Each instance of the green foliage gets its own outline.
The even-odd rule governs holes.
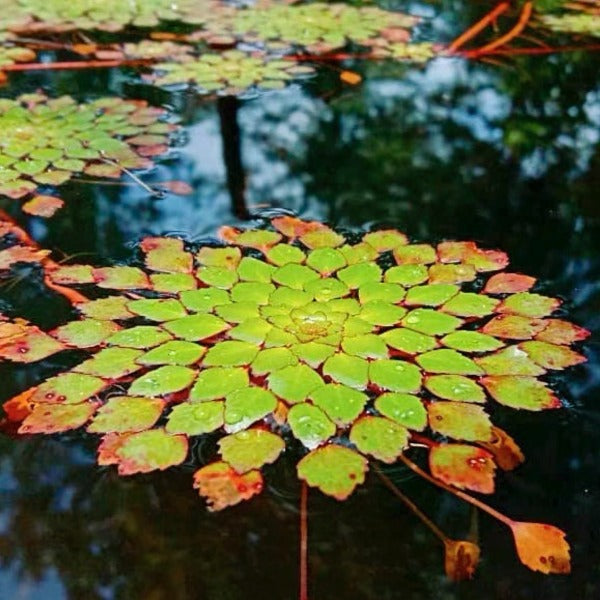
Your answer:
[[[99,456],[100,464],[117,464],[122,475],[159,469],[184,461],[187,438],[224,430],[219,446],[222,460],[197,472],[196,485],[216,509],[254,495],[263,482],[257,470],[274,461],[293,437],[309,452],[298,464],[298,476],[336,498],[345,499],[363,479],[369,456],[392,464],[418,435],[429,437],[431,473],[446,483],[481,492],[492,492],[495,457],[485,450],[496,435],[485,405],[488,395],[502,405],[534,411],[560,407],[560,402],[539,378],[548,369],[564,369],[585,359],[567,346],[587,333],[560,319],[546,319],[559,304],[557,300],[526,291],[535,283],[515,274],[486,276],[509,263],[503,252],[482,250],[472,243],[444,242],[436,247],[410,243],[400,231],[371,232],[354,246],[323,224],[283,217],[272,220],[273,230],[221,230],[228,247],[186,251],[181,240],[148,237],[140,243],[145,267],[106,267],[88,270],[84,265],[58,268],[50,276],[64,285],[90,285],[113,290],[111,297],[78,305],[83,317],[47,334],[28,327],[9,328],[10,337],[0,348],[4,359],[28,361],[18,349],[39,340],[45,351],[31,353],[29,363],[67,348],[85,348],[93,357],[31,390],[33,409],[21,424],[21,433],[65,431],[89,423],[88,432],[104,434]],[[470,266],[491,292],[461,292],[461,274],[451,283],[432,283],[443,265]],[[200,289],[163,293],[152,284],[157,274],[195,276],[205,283]],[[402,267],[422,268],[426,278],[388,277]],[[512,325],[491,326],[497,319],[525,319],[516,342]],[[123,396],[103,398],[103,390],[118,382]],[[241,476],[255,482],[252,493],[240,496]],[[393,256],[398,266],[382,267],[377,257]],[[206,270],[219,270],[212,284],[206,282]],[[166,429],[155,428],[161,415],[166,416]],[[49,408],[60,406],[83,406],[80,411]],[[331,444],[341,438],[349,447]]]
[[[68,95],[53,99],[39,94],[22,95],[15,100],[0,99],[0,194],[14,198],[20,198],[33,192],[41,185],[59,185],[66,182],[76,173],[115,177],[119,176],[122,168],[132,169],[146,168],[153,163],[142,155],[146,146],[158,147],[163,151],[167,149],[168,138],[165,134],[140,137],[154,132],[157,125],[169,132],[175,126],[158,123],[165,111],[149,107],[142,103],[113,98],[105,98],[79,105]],[[109,173],[102,170],[110,166]]]

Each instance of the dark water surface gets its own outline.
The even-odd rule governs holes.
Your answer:
[[[482,515],[478,523],[483,559],[474,581],[452,585],[443,576],[442,546],[373,475],[345,504],[311,492],[309,500],[310,600],[456,600],[460,599],[593,600],[600,598],[600,380],[598,338],[600,323],[600,62],[597,54],[575,53],[505,60],[499,65],[440,58],[421,69],[372,63],[346,65],[365,76],[362,86],[344,87],[335,68],[323,68],[311,83],[241,101],[239,113],[249,212],[278,207],[349,229],[386,225],[399,228],[416,240],[469,239],[509,252],[511,269],[539,277],[544,292],[564,298],[567,317],[594,332],[582,349],[590,360],[555,381],[567,409],[539,414],[494,408],[494,420],[519,442],[527,462],[513,473],[497,475],[497,491],[489,503],[517,519],[550,522],[564,529],[572,546],[573,574],[550,577],[533,573],[517,561],[508,529]],[[267,470],[268,490],[252,501],[218,514],[209,514],[190,486],[194,463],[165,473],[124,479],[95,465],[96,438],[77,432],[71,435],[21,440],[0,436],[0,600],[118,599],[133,600],[286,600],[298,597],[298,487],[292,455]],[[69,93],[80,99],[111,93],[171,106],[187,126],[180,142],[145,181],[185,180],[194,186],[193,196],[154,199],[134,185],[71,184],[60,192],[68,201],[64,210],[49,221],[25,216],[6,200],[0,202],[42,246],[98,265],[131,259],[135,242],[147,234],[177,233],[193,241],[214,235],[222,224],[242,224],[243,207],[228,194],[218,104],[183,93],[172,95],[134,83],[130,72],[106,71],[38,73],[12,77],[2,96],[43,88],[51,94]],[[70,307],[43,289],[34,269],[24,269],[0,290],[4,310],[49,328],[69,319]],[[392,479],[452,536],[464,537],[472,517],[468,507],[399,468],[391,469]],[[446,41],[476,19],[486,7],[456,2],[396,5],[427,17],[419,35]],[[0,400],[8,398],[64,367],[64,359],[52,358],[32,367],[0,367]],[[202,460],[212,448],[195,447],[193,459]]]

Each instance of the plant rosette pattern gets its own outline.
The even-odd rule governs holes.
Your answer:
[[[245,41],[270,45],[291,46],[301,47],[309,51],[320,52],[344,46],[350,42],[368,46],[378,43],[399,41],[406,42],[410,37],[410,29],[418,22],[417,18],[398,12],[387,11],[374,7],[355,7],[337,3],[328,4],[317,2],[308,4],[295,4],[263,3],[259,6],[238,10],[233,17],[233,33]]]
[[[214,93],[235,94],[244,92],[251,88],[279,89],[299,76],[304,76],[314,73],[311,67],[296,64],[292,61],[284,60],[258,53],[249,54],[236,50],[231,50],[216,54],[203,54],[196,58],[186,58],[182,56],[178,62],[167,62],[156,64],[153,68],[154,72],[146,77],[152,83],[159,86],[194,84],[199,93]]]
[[[134,101],[117,98],[103,98],[80,105],[67,96],[52,99],[40,94],[21,95],[17,100],[0,99],[0,195],[18,199],[34,193],[39,186],[58,186],[68,181],[78,172],[94,177],[119,177],[124,169],[146,169],[152,166],[151,157],[164,153],[168,148],[169,135],[176,126],[164,121],[165,110],[148,106],[145,101]]]
[[[179,0],[175,3],[170,0],[105,0],[101,2],[94,0],[53,0],[49,2],[42,0],[15,0],[2,5],[3,13],[0,17],[0,30],[22,33],[51,32],[61,32],[79,29],[88,30],[120,31],[129,26],[144,27],[154,27],[163,22],[171,21],[200,26],[205,26],[214,20],[219,21],[234,9],[221,2],[214,0]]]
[[[499,405],[533,412],[562,406],[542,376],[584,361],[584,357],[569,346],[587,337],[588,331],[552,315],[561,302],[531,291],[535,278],[504,271],[509,261],[504,252],[482,249],[472,242],[444,242],[437,245],[413,244],[397,230],[372,231],[355,244],[321,223],[280,216],[265,230],[222,228],[223,247],[186,248],[181,239],[148,237],[141,242],[144,267],[60,265],[48,274],[55,285],[93,287],[110,295],[77,304],[82,317],[47,333],[34,329],[7,329],[7,338],[0,345],[0,358],[26,364],[74,347],[91,352],[91,358],[8,401],[3,408],[22,434],[61,432],[81,427],[101,436],[98,464],[115,465],[122,476],[167,468],[185,460],[190,439],[210,433],[220,435],[218,459],[195,472],[194,485],[215,511],[260,493],[263,483],[261,468],[275,461],[293,440],[306,448],[297,466],[298,478],[336,499],[345,500],[364,480],[371,460],[395,464],[415,443],[428,449],[429,477],[447,488],[490,494],[494,490],[496,469],[513,470],[524,458],[510,435],[493,425],[485,406],[493,400]],[[567,558],[550,565],[545,554],[522,561],[542,572],[564,572],[568,563],[568,549],[560,531],[557,554]],[[515,534],[516,522],[506,520]]]

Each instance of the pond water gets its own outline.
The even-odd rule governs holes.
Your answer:
[[[506,528],[397,466],[388,473],[451,536],[462,537],[475,519],[483,558],[474,580],[455,584],[444,578],[441,543],[372,475],[344,504],[312,491],[309,496],[309,590],[311,599],[387,600],[500,599],[590,600],[600,598],[600,464],[598,460],[600,380],[598,341],[600,314],[600,71],[597,53],[580,51],[547,55],[509,57],[487,62],[455,58],[436,58],[423,67],[350,60],[343,67],[362,74],[363,82],[353,87],[340,81],[338,66],[324,66],[307,83],[253,96],[233,105],[185,92],[170,93],[137,83],[131,69],[15,72],[0,93],[4,98],[43,88],[49,95],[70,94],[80,101],[110,93],[171,107],[186,128],[178,143],[144,181],[182,180],[193,186],[193,195],[155,198],[125,178],[121,185],[72,182],[59,190],[67,206],[49,221],[23,214],[14,201],[0,198],[0,205],[44,247],[81,261],[104,264],[132,259],[135,243],[147,234],[176,234],[193,241],[214,237],[219,226],[252,224],[252,216],[281,210],[350,230],[386,225],[400,229],[416,241],[469,240],[508,252],[512,270],[538,277],[543,293],[565,299],[564,315],[593,332],[581,349],[589,360],[555,380],[566,409],[541,413],[496,410],[494,420],[519,442],[527,461],[515,472],[497,475],[497,489],[489,503],[517,519],[552,523],[566,531],[572,548],[573,572],[567,576],[543,576],[519,564]],[[0,435],[0,600],[75,599],[187,600],[290,599],[298,597],[299,488],[291,455],[270,468],[267,489],[256,499],[220,513],[208,513],[189,483],[194,464],[212,450],[199,444],[186,465],[163,473],[125,478],[95,464],[96,439],[79,431],[68,435],[20,439]],[[33,267],[20,267],[0,289],[3,308],[49,329],[72,315],[69,305],[42,287]],[[423,39],[450,40],[487,11],[483,3],[456,1],[425,3],[393,2],[393,6],[425,17],[416,34]],[[26,367],[0,365],[2,401],[59,371],[66,359],[54,357]],[[223,148],[232,141],[221,129],[238,117],[244,174],[229,168],[235,186],[245,181],[245,205],[228,190]]]

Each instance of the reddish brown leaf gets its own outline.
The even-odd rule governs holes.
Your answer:
[[[26,333],[13,339],[0,347],[0,358],[14,362],[27,364],[42,360],[65,349],[64,345],[52,337],[41,331],[35,327],[29,327]]]
[[[493,294],[509,294],[527,291],[536,283],[536,279],[530,276],[514,273],[499,273],[492,276],[487,282],[483,292]]]
[[[3,404],[3,409],[8,420],[15,422],[21,422],[32,412],[34,405],[31,401],[31,399],[37,387],[33,387],[10,399]]]
[[[29,214],[46,218],[52,217],[58,210],[64,206],[64,201],[58,197],[46,195],[38,195],[22,205],[22,210]]]
[[[496,466],[494,462],[492,454],[483,449],[468,445],[460,444],[441,444],[430,449],[429,460],[430,469],[433,476],[443,482],[461,489],[467,489],[482,493],[494,493],[494,474]]]
[[[548,319],[546,327],[539,333],[535,337],[535,339],[546,342],[556,344],[569,345],[575,342],[584,340],[591,334],[588,330],[566,321],[558,319]]]
[[[480,549],[477,544],[463,540],[456,540],[444,539],[445,553],[445,572],[449,579],[453,581],[460,581],[472,579],[479,561],[480,555]]]
[[[478,443],[493,454],[497,465],[504,471],[511,471],[524,462],[525,458],[521,450],[512,437],[503,430],[493,425],[492,430],[493,437],[491,441]]]
[[[70,405],[52,404],[38,404],[34,405],[32,412],[27,416],[19,428],[18,432],[22,434],[49,434],[62,432],[78,428],[85,424],[96,411],[100,403],[98,402],[86,402],[84,403]]]
[[[288,237],[293,239],[301,236],[307,233],[327,227],[323,224],[315,221],[304,221],[295,217],[287,216],[283,216],[272,219],[272,224],[279,232]]]
[[[153,186],[167,191],[174,194],[183,196],[190,195],[194,192],[193,187],[186,182],[177,180],[168,181],[160,182]]]
[[[586,357],[562,345],[558,345],[536,340],[534,341],[529,341],[519,344],[519,348],[525,352],[535,363],[546,369],[559,370],[582,363],[586,361]]]
[[[31,263],[38,263],[45,259],[51,252],[47,250],[38,250],[30,247],[20,246],[13,246],[0,251],[0,270],[4,270],[8,269],[13,265],[20,262]]]
[[[487,323],[481,330],[482,332],[492,336],[505,339],[528,340],[532,338],[544,330],[547,325],[547,321],[540,319],[536,319],[515,315],[499,315]]]
[[[143,157],[153,157],[161,155],[167,152],[170,147],[166,144],[156,144],[154,145],[147,145],[138,147],[137,150],[138,154]]]
[[[570,574],[570,548],[565,539],[565,534],[562,530],[550,525],[539,523],[517,522],[512,521],[510,525],[514,538],[516,549],[521,562],[534,571],[539,571],[545,574]]]
[[[249,499],[263,490],[263,479],[259,470],[252,470],[244,474],[239,474],[227,463],[220,461],[205,466],[194,473],[194,488],[199,490],[200,495],[206,498],[209,511],[217,511]]]

